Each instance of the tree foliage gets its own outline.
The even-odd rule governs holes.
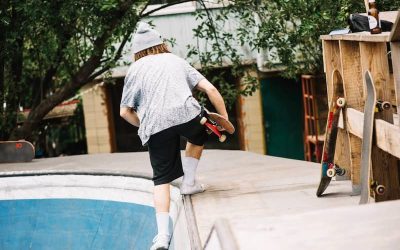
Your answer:
[[[0,12],[0,98],[1,130],[0,139],[13,138],[11,139],[29,138],[32,130],[36,129],[41,120],[54,106],[71,97],[84,85],[114,66],[121,54],[123,48],[133,32],[136,22],[140,19],[147,2],[143,0],[132,0],[128,1],[108,0],[103,1],[93,0],[84,1],[70,0],[66,1],[56,0],[29,1],[7,0],[1,1]],[[16,119],[18,107],[31,108],[28,118],[21,127],[16,128]]]
[[[331,30],[347,28],[348,14],[365,12],[364,1],[356,0],[328,0],[324,1],[314,0],[258,0],[254,1],[242,0],[230,1],[221,11],[206,15],[201,11],[196,16],[203,21],[195,31],[195,35],[200,38],[204,38],[208,40],[210,50],[205,52],[193,46],[190,56],[196,55],[204,65],[212,67],[222,63],[222,58],[227,57],[233,61],[235,65],[240,65],[243,61],[237,48],[247,44],[255,52],[260,52],[268,56],[264,64],[270,69],[283,69],[282,75],[289,78],[297,78],[299,74],[317,74],[322,73],[322,52],[320,35],[328,34]],[[381,11],[396,10],[400,7],[400,0],[383,0],[378,2],[378,6]],[[238,20],[233,32],[225,32],[224,26],[228,23],[232,26],[232,20]],[[255,87],[250,84],[246,86],[251,90]],[[225,52],[220,50],[221,46],[225,48]],[[210,22],[210,15],[215,23]],[[228,2],[220,0],[221,4]]]
[[[72,97],[86,84],[116,66],[126,43],[131,37],[137,22],[152,12],[142,13],[151,0],[89,0],[85,1],[71,0],[1,0],[0,5],[0,140],[30,138],[33,130],[37,129],[44,116],[59,103]],[[284,75],[290,78],[302,73],[313,73],[321,71],[322,58],[319,35],[328,33],[332,29],[345,27],[347,14],[364,10],[363,1],[355,0],[328,0],[324,1],[310,0],[233,0],[219,11],[207,10],[203,1],[199,0],[199,4],[205,10],[196,12],[196,17],[201,23],[194,31],[195,36],[206,39],[207,50],[194,46],[189,47],[189,55],[198,57],[205,71],[218,67],[225,67],[224,62],[229,61],[232,75],[245,79],[240,87],[226,82],[223,75],[217,76],[212,81],[219,84],[224,96],[231,105],[239,94],[249,95],[258,87],[255,78],[246,75],[240,47],[247,44],[253,51],[267,50],[272,61],[277,61],[286,68]],[[28,119],[20,127],[16,127],[17,111],[20,107],[31,109]],[[381,0],[380,10],[396,9],[399,5],[400,0]],[[188,0],[169,1],[162,8]],[[267,65],[273,68],[278,65],[267,61]],[[234,31],[227,31],[226,27],[233,27]]]

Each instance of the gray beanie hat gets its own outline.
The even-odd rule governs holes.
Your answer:
[[[137,53],[138,52],[154,46],[159,45],[163,43],[163,41],[160,34],[156,30],[152,29],[148,23],[142,22],[138,22],[138,27],[135,34],[133,38],[133,53]]]

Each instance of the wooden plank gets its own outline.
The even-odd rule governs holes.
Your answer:
[[[342,82],[333,82],[332,74],[334,70],[338,70],[342,75],[342,69],[340,57],[340,50],[338,41],[324,41],[323,44],[324,62],[326,77],[328,97],[328,102],[329,104],[333,97],[333,86],[343,84]],[[338,132],[336,146],[336,150],[334,162],[341,167],[349,170],[351,165],[350,160],[350,153],[349,155],[350,147],[348,141],[347,135],[345,130],[339,130]]]
[[[376,142],[378,147],[383,150],[390,153],[398,158],[400,158],[400,127],[394,125],[379,119],[378,118],[375,122],[376,130]]]
[[[394,125],[385,121],[380,119],[376,119],[375,124],[375,137],[377,146],[384,151],[389,153],[394,156],[400,159],[400,127]],[[351,108],[348,108],[347,111],[346,123],[348,132],[362,139],[363,129],[364,114],[361,112]]]
[[[346,103],[347,107],[361,111],[363,110],[364,102],[363,94],[364,90],[361,74],[360,51],[358,42],[348,41],[340,41],[341,61],[344,83]],[[350,163],[352,187],[354,193],[359,193],[360,189],[361,143],[362,145],[361,139],[351,134],[347,134],[347,138],[349,145],[348,150],[350,154]]]
[[[398,11],[396,15],[396,17],[394,21],[391,21],[394,23],[389,37],[389,41],[393,42],[400,41],[400,12]]]
[[[372,43],[360,42],[360,49],[362,72],[369,70],[373,78],[377,95],[377,100],[381,100],[383,101],[390,100],[390,85],[389,67],[387,57],[387,50],[386,43]],[[372,175],[374,180],[383,185],[386,186],[387,190],[384,195],[375,195],[375,201],[377,202],[396,199],[400,199],[400,193],[398,163],[398,159],[379,148],[375,145],[373,145],[372,152]],[[380,119],[393,124],[393,115],[392,110],[386,110],[376,114],[376,119]]]
[[[364,102],[364,89],[363,80],[361,76],[361,68],[359,42],[340,41],[341,61],[344,83],[345,90],[346,106],[363,112]]]
[[[395,84],[394,73],[398,73],[396,72],[394,72],[390,74],[390,100],[387,100],[393,105],[397,105],[396,96],[396,91]]]
[[[338,40],[365,42],[371,42],[376,43],[385,42],[389,42],[390,37],[390,32],[383,32],[379,34],[377,34],[371,35],[370,32],[366,31],[365,32],[361,32],[353,33],[338,35],[321,35],[320,38],[322,40],[335,40],[340,41]]]
[[[340,180],[347,180],[351,179],[352,172],[351,165],[351,154],[349,136],[346,130],[342,129],[339,129],[338,132],[335,151],[335,164],[346,170],[346,174],[343,176],[337,176],[335,177],[337,181]]]
[[[333,94],[333,90],[332,73],[335,69],[341,69],[339,43],[336,41],[323,41],[323,46],[324,68],[326,75],[327,90],[328,98],[328,106],[330,102]]]
[[[394,84],[396,100],[396,104],[398,108],[397,112],[399,113],[400,103],[400,42],[393,42],[389,45],[391,46],[392,60],[393,75],[394,79]],[[398,116],[398,120],[397,124],[400,124],[400,116]]]
[[[350,108],[348,108],[347,111],[347,120],[346,118],[347,124],[347,128],[348,132],[362,139],[363,129],[363,123],[364,117],[363,119],[364,114],[361,112],[357,110]]]

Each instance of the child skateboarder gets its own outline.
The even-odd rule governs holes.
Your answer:
[[[169,223],[170,189],[169,183],[183,175],[183,180],[180,188],[181,194],[196,194],[204,191],[204,186],[197,181],[195,177],[196,169],[200,159],[207,134],[200,122],[201,107],[192,94],[193,89],[205,92],[218,113],[227,119],[228,117],[223,98],[215,87],[201,74],[184,60],[170,53],[158,32],[150,27],[147,23],[140,22],[133,39],[133,49],[135,61],[130,67],[125,78],[121,102],[120,115],[132,125],[139,127],[138,133],[143,145],[147,144],[153,171],[154,193],[154,201],[158,231],[150,250],[161,250],[168,249],[170,240]],[[181,160],[180,147],[180,136],[186,137],[187,143],[185,157]]]

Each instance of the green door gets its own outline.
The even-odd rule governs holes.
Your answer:
[[[291,80],[285,79],[281,77],[269,77],[261,80],[261,87],[263,103],[264,121],[267,152],[268,155],[294,159],[304,159],[303,130],[303,111],[301,83]]]

